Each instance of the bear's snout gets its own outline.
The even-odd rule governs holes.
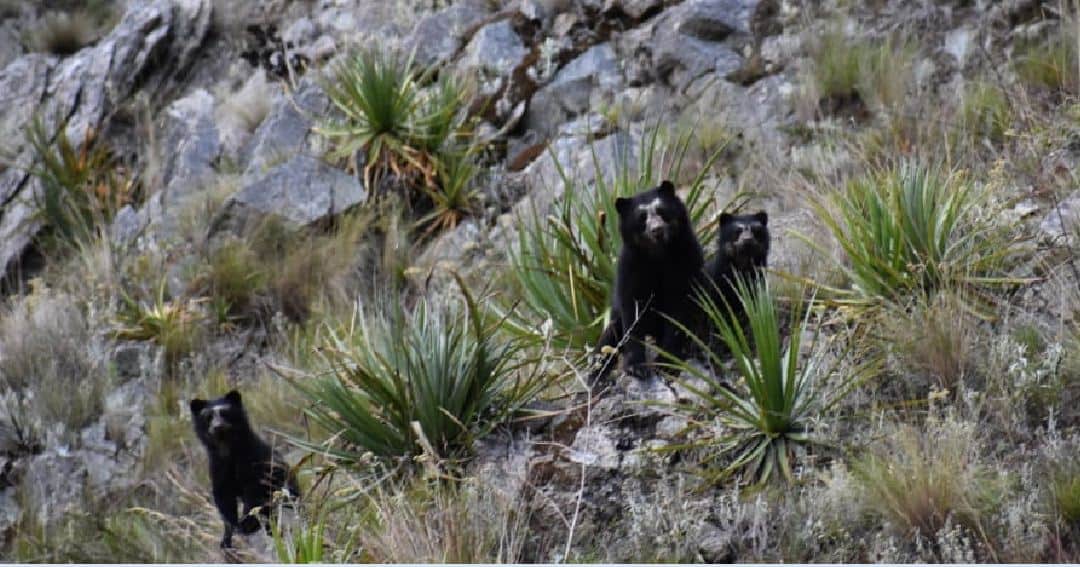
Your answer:
[[[221,409],[216,407],[207,430],[211,436],[219,440],[227,437],[232,427],[231,423],[221,414]]]

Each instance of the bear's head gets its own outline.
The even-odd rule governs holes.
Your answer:
[[[233,390],[222,397],[214,400],[193,399],[189,402],[194,427],[199,438],[208,447],[226,456],[236,440],[250,434],[250,427],[242,402],[240,392]]]
[[[730,262],[739,267],[764,267],[766,263],[770,240],[769,232],[767,227],[768,217],[764,211],[760,211],[754,214],[740,215],[722,213],[720,219],[718,254],[723,255]]]
[[[673,183],[665,180],[656,188],[642,192],[632,197],[616,199],[615,206],[619,216],[619,228],[624,244],[654,252],[662,252],[687,233],[690,222],[686,207],[677,195]]]

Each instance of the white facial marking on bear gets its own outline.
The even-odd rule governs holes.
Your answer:
[[[645,232],[651,234],[658,233],[664,230],[666,223],[659,214],[658,210],[662,204],[661,198],[656,198],[649,203],[638,206],[640,210],[646,213]]]
[[[231,425],[225,417],[224,413],[230,408],[229,404],[225,403],[218,403],[210,407],[211,415],[210,423],[208,428],[211,433],[214,433],[220,430],[227,430]]]

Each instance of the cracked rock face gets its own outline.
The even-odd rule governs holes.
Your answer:
[[[25,252],[43,225],[35,220],[38,209],[34,192],[41,190],[24,169],[32,160],[32,152],[22,134],[36,115],[40,115],[50,130],[66,123],[66,133],[73,143],[80,147],[88,134],[103,130],[109,114],[137,88],[149,93],[167,83],[175,74],[188,66],[209,32],[212,6],[210,0],[160,0],[142,4],[133,4],[114,29],[98,43],[64,59],[36,54],[25,54],[0,71],[0,107],[4,108],[0,129],[12,138],[4,141],[1,148],[14,156],[13,162],[21,167],[6,168],[0,176],[0,265],[5,273]]]

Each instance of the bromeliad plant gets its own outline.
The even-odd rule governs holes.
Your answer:
[[[166,299],[166,279],[162,278],[155,296],[149,301],[140,301],[122,291],[121,304],[116,313],[118,327],[112,331],[112,336],[118,340],[153,341],[163,349],[166,361],[170,369],[175,368],[176,363],[195,348],[200,338],[202,313],[197,307],[198,301],[184,300],[180,298]]]
[[[690,427],[701,434],[697,440],[669,448],[674,450],[692,447],[711,449],[708,459],[726,462],[711,480],[720,481],[740,471],[764,484],[778,470],[786,480],[792,480],[792,461],[796,445],[816,442],[810,431],[810,422],[831,409],[872,372],[874,363],[865,363],[848,372],[837,383],[825,383],[837,375],[838,365],[847,358],[846,353],[833,357],[835,364],[825,367],[825,349],[818,343],[819,331],[815,326],[805,358],[803,340],[810,328],[811,310],[804,310],[800,292],[791,307],[790,334],[785,344],[780,313],[766,281],[751,285],[740,278],[736,283],[737,296],[743,307],[748,334],[730,304],[718,304],[710,297],[702,295],[699,301],[707,320],[708,331],[718,336],[733,358],[739,379],[733,386],[726,383],[705,368],[665,355],[670,366],[707,384],[708,389],[684,380],[683,385],[697,396],[698,402],[679,408],[690,416]],[[716,368],[722,368],[725,360],[716,349],[710,348],[708,336],[693,336],[690,330],[683,328]]]
[[[306,413],[329,434],[329,440],[317,449],[347,461],[360,461],[368,453],[385,461],[431,452],[440,460],[464,457],[471,445],[471,440],[483,435],[534,398],[545,384],[543,374],[528,372],[518,354],[521,348],[519,341],[506,340],[496,333],[500,321],[490,319],[460,281],[463,298],[439,308],[422,299],[411,311],[395,304],[385,313],[368,318],[358,307],[350,327],[343,332],[327,327],[328,338],[320,352],[330,372],[327,377],[293,382],[312,403]]]
[[[973,292],[968,295],[977,299],[968,308],[986,317],[990,316],[985,288],[1024,282],[1005,275],[1006,260],[1018,253],[1022,240],[996,224],[994,210],[987,191],[981,190],[958,172],[949,172],[912,163],[905,163],[897,167],[877,171],[872,175],[849,183],[828,198],[812,200],[813,208],[844,251],[848,261],[832,258],[851,282],[851,289],[838,289],[820,285],[838,304],[851,308],[863,309],[885,302],[899,301],[916,291],[932,292],[947,286]],[[832,257],[811,240],[801,237],[825,256]]]
[[[613,175],[609,177],[593,149],[595,186],[591,188],[578,183],[556,159],[555,164],[563,185],[562,198],[555,215],[541,215],[535,211],[519,219],[518,244],[510,251],[511,275],[522,300],[513,307],[503,306],[506,314],[504,328],[512,334],[535,344],[547,342],[558,349],[579,349],[596,343],[607,322],[609,301],[615,276],[615,266],[621,243],[614,200],[657,186],[662,179],[679,179],[693,136],[689,133],[671,138],[658,127],[642,133],[636,165],[624,153],[615,164]],[[722,147],[712,154],[687,187],[684,198],[701,242],[713,242],[717,224],[705,220],[714,203],[713,195],[704,188],[706,175],[722,151]]]
[[[35,162],[28,170],[42,185],[38,196],[39,218],[49,228],[47,247],[76,246],[90,242],[123,205],[131,200],[135,191],[134,180],[117,175],[118,167],[110,152],[96,137],[92,130],[88,130],[81,143],[72,142],[66,132],[66,124],[61,123],[55,132],[50,132],[41,117],[36,117],[27,128],[25,137],[35,152]]]

